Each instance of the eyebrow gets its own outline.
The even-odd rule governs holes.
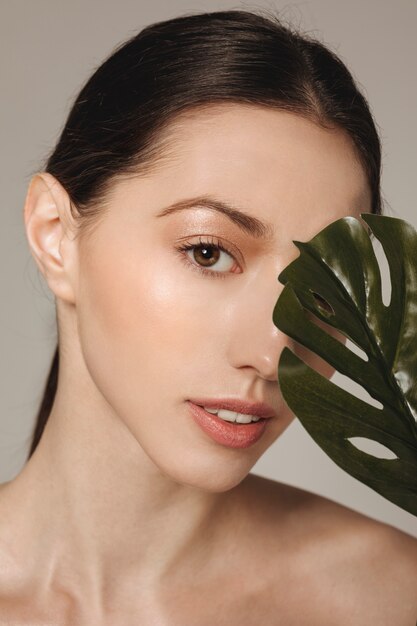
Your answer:
[[[269,240],[273,238],[275,231],[273,225],[268,222],[264,222],[253,216],[247,213],[241,209],[217,198],[206,195],[184,199],[176,202],[162,209],[155,217],[161,217],[185,210],[201,208],[202,207],[216,211],[224,215],[239,227],[240,229],[258,239]]]

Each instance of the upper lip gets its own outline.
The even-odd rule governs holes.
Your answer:
[[[275,417],[276,414],[273,408],[269,405],[263,402],[256,402],[247,400],[232,398],[190,398],[190,401],[198,405],[209,408],[224,409],[240,413],[243,413],[257,416],[261,418],[268,418]]]

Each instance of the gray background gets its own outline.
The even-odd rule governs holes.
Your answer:
[[[10,479],[20,471],[28,449],[30,432],[41,397],[56,341],[53,296],[37,270],[28,248],[23,223],[23,203],[30,178],[54,144],[72,102],[83,82],[116,46],[151,22],[167,19],[184,13],[238,8],[278,10],[284,19],[319,38],[337,52],[347,64],[369,101],[378,125],[383,143],[383,192],[386,202],[386,214],[406,219],[417,227],[416,209],[414,200],[417,135],[417,85],[416,72],[417,50],[417,3],[413,0],[314,0],[297,3],[204,1],[120,0],[106,3],[99,0],[0,0],[1,128],[1,190],[0,269],[2,305],[0,311],[1,370],[0,449],[0,482]],[[253,472],[319,493],[377,519],[383,520],[417,537],[417,519],[344,472],[316,445],[297,419],[253,467]],[[332,380],[363,399],[370,399],[364,390],[337,372]],[[385,258],[377,241],[377,255],[383,270],[385,303],[389,301],[390,286]]]

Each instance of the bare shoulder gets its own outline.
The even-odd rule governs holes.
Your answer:
[[[379,521],[325,497],[293,486],[254,475],[249,481],[253,493],[259,494],[259,507],[264,510],[269,521],[265,526],[269,542],[269,554],[276,553],[276,567],[273,571],[274,581],[278,580],[282,567],[282,560],[286,554],[288,563],[287,573],[302,586],[306,611],[312,611],[322,625],[336,623],[340,626],[393,626],[417,626],[417,539],[410,535],[386,523]],[[293,599],[295,606],[303,599],[295,595]],[[327,614],[321,614],[324,606]]]
[[[339,604],[341,609],[355,607],[357,624],[365,622],[364,616],[360,608],[366,609],[367,614],[372,616],[376,624],[395,624],[399,626],[415,626],[417,622],[417,539],[390,525],[357,513],[352,524],[349,519],[341,519],[339,536],[344,545],[333,561],[336,579],[341,587],[348,592]]]

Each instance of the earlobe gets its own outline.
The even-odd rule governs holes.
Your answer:
[[[76,275],[72,270],[76,244],[71,234],[71,216],[69,196],[57,179],[47,172],[42,172],[34,175],[30,182],[24,206],[24,219],[26,234],[30,249],[37,265],[55,296],[72,303],[74,302],[74,291],[71,278]]]

